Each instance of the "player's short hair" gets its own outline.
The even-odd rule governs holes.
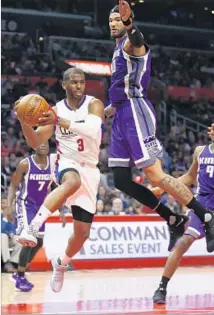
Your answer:
[[[80,74],[84,76],[85,76],[84,71],[82,69],[78,68],[69,68],[64,72],[63,77],[63,81],[68,81],[70,79],[70,75],[73,74]]]
[[[109,15],[113,13],[119,13],[119,5],[115,5],[111,10]],[[134,19],[134,13],[135,12],[131,11],[131,18]]]

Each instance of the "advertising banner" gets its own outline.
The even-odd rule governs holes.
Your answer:
[[[161,257],[168,257],[168,251],[169,235],[167,225],[163,222],[93,222],[91,230],[90,237],[85,243],[81,251],[73,259],[81,260],[82,259],[116,259],[139,258],[144,258],[148,257],[152,258]],[[63,253],[67,245],[67,241],[73,230],[73,226],[70,222],[64,228],[60,228],[59,223],[51,223],[47,225],[44,241],[44,246],[46,255],[49,260],[58,255]],[[186,254],[188,256],[196,256],[201,255],[207,256],[211,255],[206,250],[205,239],[196,241]],[[56,233],[57,229],[57,238],[55,237]]]
[[[91,229],[90,237],[85,243],[81,250],[72,260],[72,265],[74,269],[99,269],[120,268],[153,267],[163,267],[169,254],[168,250],[169,236],[167,225],[160,217],[151,215],[145,216],[95,216]],[[51,265],[50,260],[53,258],[63,254],[67,245],[68,240],[73,231],[72,217],[67,217],[67,225],[63,228],[58,216],[51,216],[46,223],[46,231],[44,239],[44,245],[35,257],[30,266],[30,270],[51,270]],[[214,265],[214,253],[207,253],[205,239],[201,239],[196,241],[187,252],[181,262],[181,265],[191,266]]]

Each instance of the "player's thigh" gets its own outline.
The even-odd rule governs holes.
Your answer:
[[[98,168],[92,168],[85,166],[80,166],[80,164],[78,170],[80,175],[81,181],[81,185],[79,190],[74,194],[67,199],[66,204],[69,207],[74,205],[78,206],[87,211],[90,213],[94,214],[96,211],[96,198],[100,181],[100,172]]]
[[[57,163],[57,165],[55,171],[55,177],[56,181],[59,185],[64,184],[64,189],[72,192],[72,194],[78,190],[80,188],[81,184],[81,177],[79,173],[78,166],[76,162],[69,159],[65,159],[61,158]]]
[[[111,139],[109,151],[108,167],[129,167],[130,163],[130,155],[128,149],[128,147],[121,128],[121,118],[118,113],[116,113],[113,122],[112,126]]]
[[[129,117],[127,114],[126,122],[123,127],[124,129],[125,139],[127,143],[131,157],[135,164],[138,168],[142,168],[150,166],[154,164],[158,158],[162,157],[162,147],[159,141],[156,137],[156,119],[153,112],[150,108],[148,104],[142,99],[131,99],[130,102],[129,113]]]

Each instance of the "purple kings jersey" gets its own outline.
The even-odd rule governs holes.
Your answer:
[[[21,200],[25,201],[25,205],[35,205],[40,207],[48,193],[49,188],[51,183],[51,173],[50,158],[48,155],[47,160],[47,165],[45,169],[41,169],[36,163],[32,155],[31,156],[27,158],[29,165],[28,172],[25,174],[19,190],[16,194],[16,197],[17,201],[21,199]]]
[[[206,208],[210,209],[214,209],[214,152],[211,151],[211,145],[206,145],[202,151],[199,155],[198,160],[198,171],[197,180],[198,184],[197,191],[197,198]]]
[[[149,82],[151,69],[151,54],[149,48],[146,55],[138,57],[128,55],[123,49],[124,44],[127,37],[123,37],[119,42],[115,48],[112,60],[112,66],[111,64],[112,71],[111,82],[111,86],[109,90],[109,94],[110,100],[112,104],[119,103],[123,102],[131,98],[147,98],[146,91]]]

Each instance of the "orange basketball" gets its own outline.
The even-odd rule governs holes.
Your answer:
[[[38,119],[43,116],[42,115],[43,113],[48,111],[49,109],[49,105],[45,99],[41,96],[36,94],[28,94],[16,102],[16,111],[21,121],[28,125],[34,126],[38,125]]]

